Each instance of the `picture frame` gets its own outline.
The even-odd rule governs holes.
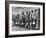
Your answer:
[[[45,35],[45,3],[42,3],[43,2],[5,1],[5,37],[41,36],[40,35]],[[40,20],[41,20],[39,25],[40,25],[39,30],[38,29],[36,30],[36,29],[33,29],[30,31],[28,30],[26,31],[26,30],[23,30],[22,28],[23,28],[23,26],[22,27],[20,27],[22,29],[21,31],[20,30],[14,30],[14,29],[19,29],[18,27],[17,28],[15,28],[16,26],[13,26],[13,28],[11,28],[12,27],[12,21],[9,21],[12,20],[12,17],[13,15],[12,14],[15,14],[16,15],[17,13],[16,13],[17,10],[17,12],[21,10],[23,11],[24,10],[24,11],[28,11],[29,12],[29,9],[31,10],[31,9],[34,10],[34,9],[40,9],[40,15],[39,16],[40,16]],[[13,33],[11,29],[13,29],[14,32]],[[32,21],[34,25],[35,22]],[[35,17],[32,15],[32,18]],[[25,20],[24,23],[26,24],[27,22],[25,23]],[[11,12],[13,10],[13,12]],[[32,28],[34,28],[33,26]],[[9,18],[11,18],[9,19]],[[29,28],[27,27],[29,29]],[[26,9],[26,10],[25,10]],[[10,12],[9,11],[10,11]],[[14,13],[15,12],[15,13]],[[11,15],[11,16],[10,15]],[[39,18],[38,19],[39,19]],[[29,20],[30,21],[30,20]],[[19,21],[20,22],[20,21]],[[22,22],[21,22],[22,23]],[[25,28],[24,28],[25,29]],[[41,28],[42,28],[42,29]],[[41,30],[40,29],[41,29]],[[21,33],[22,32],[22,33]]]

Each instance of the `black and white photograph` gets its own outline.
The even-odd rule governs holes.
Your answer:
[[[35,30],[40,30],[40,8],[34,7],[12,7],[12,31],[22,31]]]
[[[8,32],[9,34],[7,35],[22,35],[26,34],[24,35],[28,34],[26,35],[31,34],[36,34],[36,35],[41,33],[42,34],[43,34],[44,28],[43,24],[44,25],[43,21],[44,23],[43,19],[44,21],[43,14],[44,10],[43,9],[43,4],[37,3],[39,4],[33,4],[35,3],[31,4],[33,3],[29,4],[26,4],[26,1],[24,4],[22,3],[23,4],[19,3],[10,3],[8,7],[9,16],[7,17],[9,17],[8,20],[9,18],[8,25]]]

